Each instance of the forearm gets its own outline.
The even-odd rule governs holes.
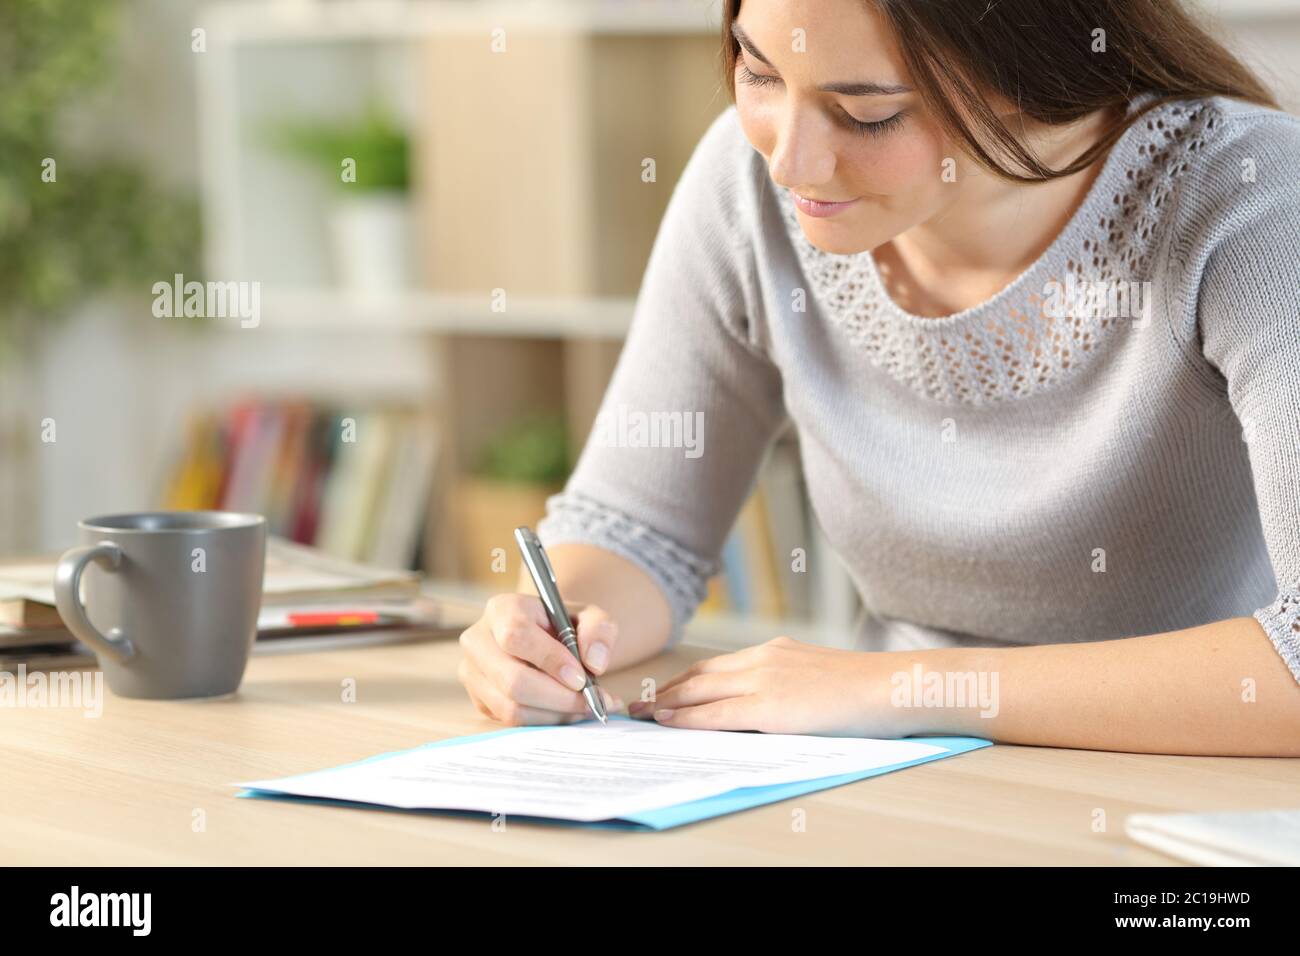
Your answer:
[[[1147,753],[1255,756],[1300,756],[1300,688],[1254,618],[1242,617],[1163,634],[1102,642],[1003,649],[944,649],[917,654],[927,672],[984,674],[986,687],[997,687],[996,707],[922,707],[913,714],[922,733],[954,733],[978,736],[1005,743]]]
[[[547,550],[565,604],[595,604],[607,612],[618,625],[618,637],[613,648],[609,669],[619,668],[651,657],[663,650],[671,633],[672,620],[670,607],[663,593],[648,574],[631,561],[596,546],[578,543],[552,545]],[[525,569],[521,574],[518,590],[524,593],[537,594]]]

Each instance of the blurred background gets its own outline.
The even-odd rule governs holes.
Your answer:
[[[719,0],[243,0],[3,0],[0,20],[0,557],[57,551],[75,542],[77,520],[110,511],[217,507],[266,513],[274,533],[360,562],[420,570],[450,587],[511,590],[518,570],[509,530],[540,518],[546,496],[560,489],[589,428],[620,347],[660,215],[695,142],[728,101],[719,77]],[[784,554],[820,536],[807,508],[793,435],[783,438],[766,464],[730,541],[704,613],[839,627],[855,614],[853,590],[834,560],[808,562],[819,574],[793,573]],[[1232,45],[1263,71],[1291,111],[1300,108],[1300,0],[1203,0]],[[229,295],[212,315],[211,283]]]

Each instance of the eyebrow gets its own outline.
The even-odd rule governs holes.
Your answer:
[[[871,82],[842,82],[823,85],[817,88],[821,91],[853,96],[885,96],[911,92],[911,88],[904,85],[886,84]],[[774,65],[758,49],[738,22],[732,21],[731,32],[738,43],[751,55],[769,67],[775,69]]]

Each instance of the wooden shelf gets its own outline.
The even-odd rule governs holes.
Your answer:
[[[833,647],[848,647],[849,629],[832,629],[804,620],[785,620],[730,613],[699,614],[686,625],[683,643],[725,651],[733,651],[756,645],[783,635],[804,642]],[[424,582],[421,592],[443,604],[457,625],[468,626],[474,608],[481,607],[493,594],[513,591],[515,581],[512,575],[502,575],[501,587],[496,589],[449,579],[429,579]]]
[[[412,40],[439,33],[487,31],[498,24],[533,30],[618,34],[714,33],[720,29],[720,7],[716,0],[461,0],[276,0],[272,1],[216,3],[202,11],[200,23],[220,32],[223,42],[266,44],[363,40]]]
[[[1212,14],[1230,22],[1258,19],[1289,18],[1300,20],[1300,2],[1296,0],[1199,0],[1202,7]]]
[[[262,290],[261,327],[269,331],[290,332],[368,331],[400,333],[427,333],[550,338],[621,340],[626,334],[636,302],[632,298],[509,298],[507,312],[492,312],[487,296],[414,292],[389,300],[358,300],[333,290]],[[217,323],[223,328],[240,329],[238,322]]]

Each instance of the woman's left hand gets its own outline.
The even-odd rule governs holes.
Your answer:
[[[801,643],[785,636],[735,653],[701,660],[657,689],[654,701],[632,701],[628,711],[634,717],[652,718],[663,725],[682,728],[890,738],[922,732],[915,724],[916,710],[891,705],[891,675],[908,667],[901,657],[886,653],[855,652]]]

